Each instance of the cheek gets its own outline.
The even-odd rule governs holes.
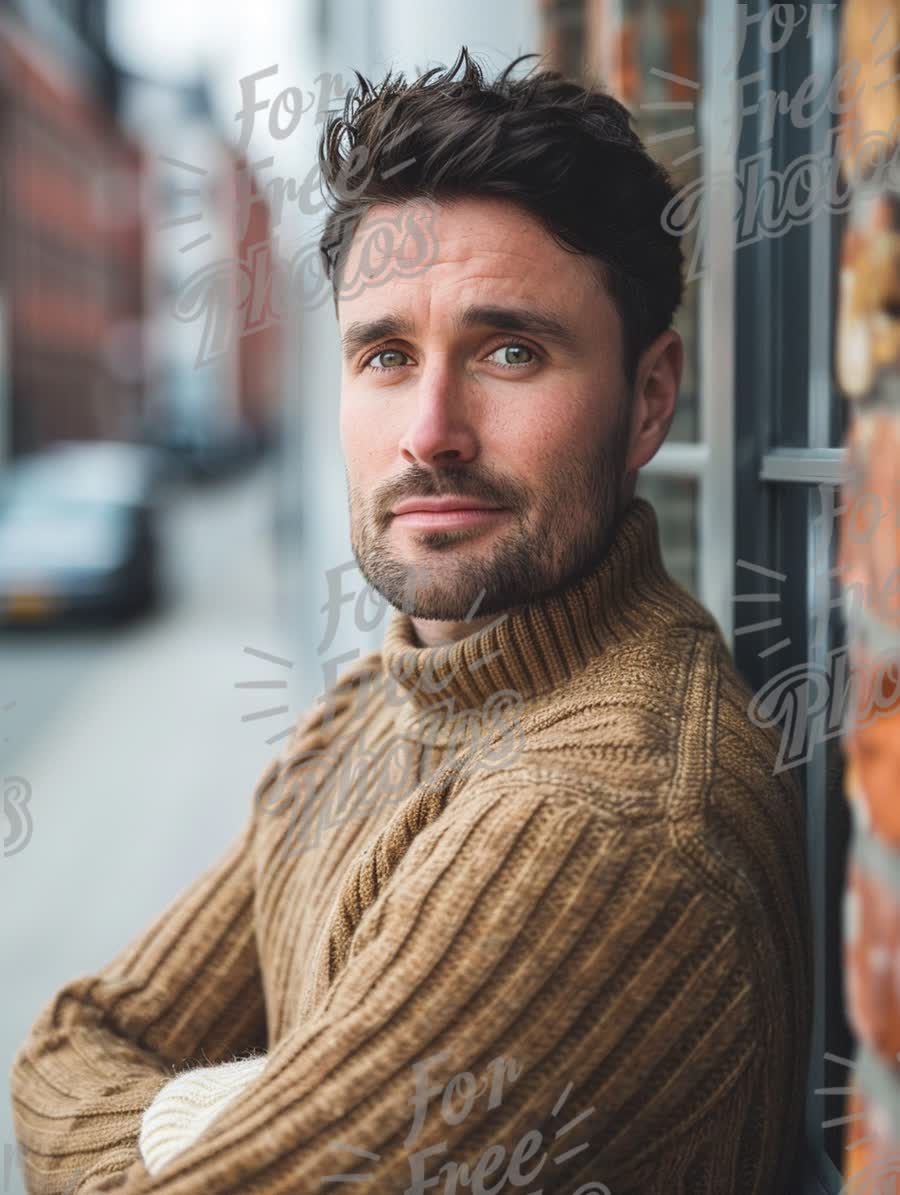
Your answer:
[[[349,414],[340,420],[340,437],[345,468],[351,485],[362,489],[366,489],[369,469],[365,441],[358,423]]]
[[[357,484],[362,485],[389,470],[397,455],[396,438],[391,437],[390,430],[383,421],[366,418],[350,403],[342,411],[340,421],[340,436],[345,464],[352,480]]]
[[[572,402],[542,403],[540,411],[533,409],[511,416],[507,415],[490,429],[491,452],[509,468],[524,475],[544,476],[576,457],[582,456],[598,434],[596,417]]]
[[[349,463],[358,459],[370,438],[372,420],[366,418],[362,404],[355,400],[351,390],[342,396],[339,417],[340,439]]]
[[[373,467],[397,467],[400,444],[407,426],[409,413],[396,401],[389,404],[386,399],[380,404],[374,401],[371,394],[355,394],[351,386],[342,395],[339,419],[341,441],[349,464],[370,462]]]

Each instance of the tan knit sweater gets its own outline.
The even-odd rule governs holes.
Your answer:
[[[14,1114],[30,1192],[192,1195],[294,1195],[354,1187],[379,1195],[453,1191],[636,1195],[789,1195],[786,1178],[801,1129],[812,1002],[811,934],[801,798],[793,772],[773,773],[779,741],[747,719],[749,697],[713,618],[663,569],[654,508],[638,497],[629,505],[608,555],[592,573],[560,594],[515,611],[451,646],[419,647],[409,617],[394,611],[381,649],[352,666],[260,777],[245,829],[227,852],[103,971],[68,983],[45,1008],[16,1057],[11,1076]],[[266,1055],[194,1140],[152,1176],[138,1149],[143,1113],[176,1073]]]

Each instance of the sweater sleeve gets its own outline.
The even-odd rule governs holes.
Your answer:
[[[761,1043],[753,1022],[754,996],[732,915],[696,885],[658,829],[608,822],[582,799],[535,782],[512,792],[506,784],[467,789],[415,833],[413,816],[396,819],[356,858],[316,950],[317,999],[311,1012],[270,1049],[267,1064],[199,1137],[153,1177],[141,1168],[79,1188],[79,1195],[116,1190],[121,1195],[295,1195],[357,1178],[372,1192],[457,1191],[451,1169],[465,1189],[490,1175],[490,1191],[513,1185],[549,1192],[651,1190],[642,1180],[691,1163],[695,1142],[703,1140],[719,1160],[698,1165],[709,1181],[691,1188],[693,1195],[721,1195],[734,1171],[729,1153],[746,1109],[745,1075],[755,1073]]]
[[[233,1053],[266,1048],[265,1005],[253,921],[254,865],[251,847],[256,809],[255,801],[246,825],[222,857],[191,885],[143,933],[98,973],[69,981],[45,1007],[14,1058],[10,1078],[14,1121],[29,1195],[81,1190],[98,1176],[120,1172],[140,1162],[138,1139],[142,1114],[157,1092],[180,1069],[231,1057]],[[260,795],[277,775],[278,761],[272,762],[256,783]]]

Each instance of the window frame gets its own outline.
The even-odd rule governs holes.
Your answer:
[[[833,562],[838,528],[821,526],[820,487],[832,487],[835,505],[846,462],[844,439],[848,410],[834,379],[837,263],[843,220],[819,204],[807,225],[797,225],[784,235],[764,238],[736,252],[735,485],[735,596],[748,591],[747,575],[739,562],[756,562],[785,574],[778,593],[792,638],[790,661],[784,653],[763,655],[752,629],[762,613],[757,606],[734,632],[734,659],[756,691],[791,661],[824,668],[828,652],[842,639],[841,617],[833,617],[834,581],[821,571],[821,561]],[[805,1116],[805,1147],[794,1185],[806,1195],[835,1195],[845,1188],[840,1169],[847,1069],[837,1065],[852,1058],[852,1040],[844,1004],[840,915],[850,818],[843,794],[827,779],[838,745],[814,739],[809,758],[798,770],[806,808],[807,853],[814,932],[814,1011]],[[799,28],[777,54],[763,51],[758,39],[748,35],[741,61],[741,77],[761,71],[760,89],[793,94],[813,71],[833,77],[837,63],[841,5],[825,6],[810,38]],[[782,171],[798,158],[827,144],[832,115],[825,106],[818,120],[804,130],[783,117],[776,119],[772,141],[763,141],[761,111],[743,117],[738,145],[738,162],[770,145],[773,170]]]

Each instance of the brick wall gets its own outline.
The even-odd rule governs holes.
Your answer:
[[[844,898],[845,996],[857,1045],[851,1086],[847,1099],[843,1171],[849,1192],[896,1190],[900,1175],[900,260],[900,83],[897,78],[900,38],[900,0],[847,0],[841,14],[841,61],[855,82],[845,95],[856,97],[843,120],[846,128],[838,144],[842,179],[852,188],[842,251],[835,366],[836,379],[852,410],[846,448],[850,467],[841,493],[838,565],[847,618],[847,644],[852,681],[843,741],[846,760],[845,791],[854,818]]]
[[[34,450],[57,438],[129,437],[138,425],[143,395],[137,342],[123,345],[126,373],[113,369],[117,336],[141,317],[142,224],[139,206],[141,154],[91,91],[90,81],[75,74],[7,14],[0,15],[0,149],[6,169],[0,176],[0,286],[9,303],[9,375],[12,422],[7,434],[13,455]]]

